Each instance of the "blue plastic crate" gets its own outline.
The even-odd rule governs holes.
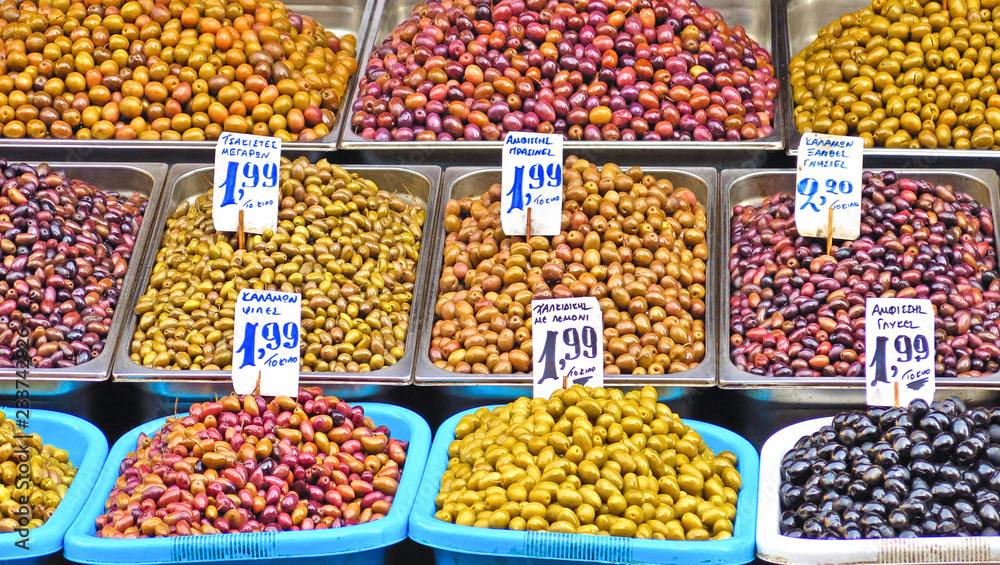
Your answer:
[[[67,451],[71,461],[79,470],[65,497],[51,518],[43,525],[29,531],[27,551],[13,544],[24,539],[17,531],[0,534],[0,565],[25,565],[42,562],[48,556],[61,550],[66,532],[85,504],[96,482],[108,452],[108,441],[99,429],[85,420],[63,413],[31,408],[28,414],[26,432],[39,434],[45,443]],[[19,416],[16,408],[0,407],[10,420]]]
[[[397,494],[388,515],[378,521],[334,529],[275,533],[269,532],[122,540],[96,537],[96,518],[104,513],[106,502],[119,475],[120,462],[135,450],[139,434],[143,432],[151,436],[166,422],[165,418],[146,423],[125,434],[113,447],[92,495],[66,536],[65,557],[72,561],[89,564],[136,563],[146,564],[195,563],[212,563],[252,560],[257,564],[264,563],[330,563],[332,555],[340,565],[379,565],[385,562],[385,549],[407,537],[408,520],[429,450],[431,435],[428,424],[416,413],[400,407],[375,403],[359,403],[376,424],[388,426],[393,437],[410,443]]]
[[[646,540],[588,535],[482,529],[448,523],[433,518],[436,511],[435,499],[440,489],[440,480],[447,467],[449,445],[454,439],[454,429],[463,415],[474,413],[477,408],[455,414],[443,423],[437,432],[410,520],[410,538],[419,543],[434,548],[437,565],[517,565],[529,559],[532,565],[564,565],[568,562],[596,562],[612,564],[644,564],[731,565],[748,563],[754,560],[759,462],[759,455],[750,443],[735,433],[714,425],[685,419],[684,421],[700,434],[708,446],[717,452],[728,450],[736,454],[743,485],[738,498],[734,536],[730,539],[692,542],[680,541]]]

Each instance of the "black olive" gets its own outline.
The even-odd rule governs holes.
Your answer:
[[[981,505],[990,504],[1000,508],[1000,496],[996,492],[985,490],[980,490],[976,492],[975,499],[977,505]]]
[[[894,439],[892,443],[892,448],[901,455],[899,457],[908,457],[910,450],[914,446],[914,442],[909,437],[904,435]]]
[[[921,524],[921,529],[924,536],[928,536],[935,535],[938,526],[938,522],[929,518],[924,520]]]
[[[920,428],[930,434],[939,434],[943,429],[939,420],[931,414],[923,417],[919,422]]]
[[[892,511],[889,516],[889,524],[897,531],[906,529],[909,525],[909,519],[907,515],[904,511],[898,509]]]
[[[907,482],[910,480],[910,472],[908,468],[901,466],[897,465],[888,469],[885,474],[885,479],[898,479]]]
[[[907,529],[899,533],[898,537],[901,539],[911,539],[920,537],[919,527],[917,531],[911,529]]]
[[[884,473],[881,467],[873,465],[866,470],[863,477],[863,481],[870,487],[873,487],[882,484],[884,477]]]
[[[945,482],[938,482],[933,485],[931,492],[935,498],[945,501],[950,501],[955,495],[955,487],[953,484]]]
[[[918,429],[913,431],[909,435],[910,439],[915,443],[920,443],[929,441],[929,434],[922,430]]]
[[[889,447],[879,452],[876,460],[878,464],[884,467],[890,467],[899,463],[899,456],[898,452]]]
[[[782,534],[787,537],[794,538],[803,538],[804,536],[803,532],[798,529],[792,529]]]
[[[963,471],[962,476],[962,481],[966,482],[974,490],[978,490],[981,485],[982,480],[978,474],[972,471]]]
[[[865,513],[862,517],[859,523],[863,528],[871,528],[875,526],[879,526],[885,522],[884,518],[880,515],[872,513]]]
[[[953,507],[960,515],[963,514],[970,513],[975,511],[975,507],[969,502],[965,500],[958,500],[954,502]]]
[[[811,470],[811,465],[807,462],[802,460],[798,460],[791,463],[784,471],[787,478],[796,484],[802,484]]]
[[[868,487],[865,483],[861,481],[855,480],[847,487],[846,495],[854,499],[858,499],[868,493]]]
[[[990,444],[985,450],[985,457],[991,464],[996,465],[1000,465],[1000,445],[994,444]],[[995,426],[999,429],[1000,429],[1000,426]]]
[[[802,529],[806,536],[812,538],[817,538],[823,531],[823,526],[821,522],[813,517],[804,522]]]
[[[1000,513],[997,509],[997,506],[991,503],[987,503],[985,504],[979,504],[978,514],[983,523],[987,526],[995,528],[1000,526]]]
[[[780,488],[779,492],[781,499],[781,505],[785,508],[794,508],[803,500],[802,495],[802,488],[788,483],[783,483]]]
[[[987,480],[987,487],[991,490],[996,492],[1000,490],[1000,470],[993,473]]]
[[[975,444],[972,440],[966,440],[959,444],[955,449],[955,458],[962,463],[969,463],[976,458],[978,454],[978,450]]]
[[[921,442],[919,443],[915,443],[910,450],[910,460],[929,460],[933,455],[933,448],[927,443]]]
[[[912,474],[917,477],[922,477],[933,478],[936,474],[937,471],[935,465],[934,465],[928,461],[920,460],[912,461],[909,467]]]
[[[957,441],[961,441],[969,437],[972,431],[972,427],[968,421],[960,417],[952,421],[951,426],[951,432],[955,437]]]
[[[855,441],[857,437],[857,432],[852,428],[845,428],[840,429],[838,434],[838,438],[841,443],[846,446],[853,446]]]
[[[895,493],[899,495],[903,495],[910,489],[905,482],[899,479],[888,479],[884,482],[886,493],[885,497],[892,493]]]
[[[950,520],[942,520],[938,525],[936,531],[938,535],[945,536],[949,536],[954,534],[958,531],[959,527],[959,523],[955,520],[948,519]]]
[[[863,514],[867,513],[881,515],[879,516],[884,516],[886,512],[886,508],[881,502],[877,501],[871,501],[862,505],[861,510]]]
[[[859,529],[855,528],[845,529],[844,534],[844,539],[851,540],[855,540],[862,539],[862,535]]]
[[[914,487],[909,494],[910,498],[926,502],[930,501],[933,497],[933,496],[929,489],[923,488],[918,488]]]
[[[925,400],[917,399],[910,403],[910,405],[906,408],[909,414],[916,419],[922,418],[929,410],[929,406]]]
[[[938,479],[951,483],[958,481],[961,477],[961,471],[956,466],[948,464],[943,464],[938,467],[937,474]]]
[[[857,430],[857,442],[863,442],[876,441],[879,435],[878,430],[875,426],[871,424],[861,427]]]
[[[901,500],[901,495],[894,492],[887,492],[883,498],[882,502],[888,510],[892,510],[898,508],[900,504]]]
[[[969,500],[973,499],[974,493],[973,489],[968,483],[963,480],[961,480],[954,483],[955,495],[958,498]]]
[[[947,432],[942,432],[933,438],[931,445],[936,456],[940,458],[948,455],[955,446],[955,439],[953,435]]]
[[[975,427],[987,427],[990,421],[990,416],[988,411],[983,408],[976,408],[968,411],[968,417]]]
[[[994,420],[992,424],[989,426],[988,431],[989,436],[992,443],[1000,443],[1000,422]]]
[[[836,500],[833,505],[833,511],[840,513],[844,513],[853,506],[853,502],[850,497],[846,496],[842,496]]]
[[[982,536],[995,536],[1000,535],[997,530],[993,527],[985,527],[981,533],[979,534]]]
[[[926,504],[922,501],[911,498],[908,498],[901,503],[899,509],[905,511],[910,516],[914,518],[918,518],[923,516],[927,510]]]

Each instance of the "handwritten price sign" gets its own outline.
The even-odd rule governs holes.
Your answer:
[[[297,394],[299,375],[300,332],[301,314],[301,295],[297,293],[243,289],[238,296],[234,326],[234,357],[232,361],[232,374],[235,391],[239,394],[251,394],[255,387],[258,375],[261,376],[261,395],[269,396]]]
[[[512,132],[505,137],[502,160],[501,224],[506,235],[527,235],[528,210],[531,210],[531,235],[555,236],[561,232],[561,225],[563,175],[562,171],[563,155],[562,137],[558,135]]]
[[[240,209],[244,211],[244,231],[252,233],[262,233],[276,228],[279,197],[279,178],[281,147],[281,139],[252,135],[224,132],[220,137],[216,146],[214,176],[213,219],[216,230],[234,232],[238,230]]]
[[[894,406],[898,398],[899,406],[905,406],[915,399],[920,398],[933,403],[935,388],[935,372],[934,311],[930,299],[868,298],[866,302],[865,346],[866,356],[866,386],[868,405]]]
[[[598,300],[593,297],[577,298],[538,300],[532,301],[533,389],[534,396],[547,398],[556,390],[563,388],[563,377],[569,387],[574,384],[598,387],[604,384],[603,320]]]
[[[863,139],[855,137],[836,136],[813,133],[805,133],[799,146],[797,165],[795,215],[796,226],[800,235],[808,237],[827,237],[829,230],[831,209],[833,213],[832,229],[834,238],[852,240],[860,236],[862,178]]]

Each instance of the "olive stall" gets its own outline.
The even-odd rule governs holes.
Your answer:
[[[727,0],[0,0],[0,563],[201,563],[249,559],[271,563],[573,563],[1000,563],[1000,271],[996,222],[1000,209],[996,160],[1000,146],[1000,4],[995,0],[773,0],[746,3]],[[932,344],[922,350],[936,381],[934,397],[894,407],[867,406],[866,300],[920,297],[932,307]],[[858,138],[860,235],[847,240],[804,237],[795,204],[800,140],[814,133]],[[537,300],[587,298],[598,307],[599,386],[572,384],[533,399]],[[266,367],[249,394],[238,382],[248,358],[239,348],[237,301],[250,291],[277,291],[295,297],[298,385],[283,395],[263,394]],[[561,137],[552,232],[518,235],[506,228],[504,138],[522,132]],[[282,143],[271,170],[242,170],[245,176],[273,181],[275,222],[267,229],[228,229],[216,202],[236,181],[219,182],[221,140],[235,134]]]

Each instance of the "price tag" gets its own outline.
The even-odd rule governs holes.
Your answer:
[[[867,298],[866,303],[865,345],[866,359],[865,369],[867,399],[868,405],[885,406],[907,406],[913,400],[919,398],[932,403],[935,390],[935,372],[934,309],[929,299]]]
[[[217,142],[215,154],[213,208],[213,220],[216,231],[237,232],[239,223],[239,211],[244,210],[244,232],[259,233],[276,228],[279,199],[279,178],[281,147],[281,139],[270,137],[224,132]]]
[[[567,387],[576,384],[595,387],[604,386],[603,318],[597,297],[578,297],[576,298],[537,300],[531,302],[533,358],[533,393],[535,397],[547,398],[556,390],[563,388],[565,378]]]
[[[554,236],[560,234],[563,190],[563,140],[561,135],[512,132],[505,137],[502,158],[502,181],[501,222],[505,235],[527,235],[528,210],[531,210],[531,235]]]
[[[243,289],[239,294],[236,306],[234,330],[234,353],[232,361],[232,376],[235,391],[239,394],[252,394],[260,374],[260,394],[264,396],[288,395],[294,398],[298,391],[300,351],[301,297],[299,293]]]
[[[860,235],[863,152],[863,140],[857,137],[837,136],[814,133],[804,133],[799,146],[797,162],[795,213],[795,223],[799,234],[806,237],[827,237],[831,223],[830,214],[832,209],[833,238],[851,240],[857,239]]]

